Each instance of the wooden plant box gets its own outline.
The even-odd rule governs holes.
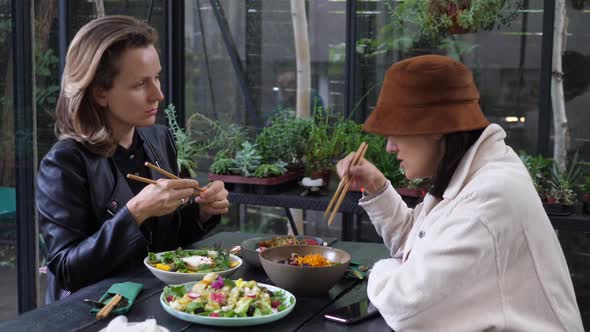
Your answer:
[[[549,216],[567,216],[573,214],[575,209],[573,205],[569,205],[558,203],[551,203],[543,202],[543,206],[546,212]]]
[[[395,189],[401,196],[406,197],[418,198],[422,198],[426,195],[426,190],[424,189],[418,189],[400,188],[395,188]]]
[[[263,178],[257,177],[248,177],[237,175],[227,175],[208,173],[208,181],[217,181],[215,180],[223,181],[228,189],[235,192],[254,192],[262,194],[270,194],[275,193],[286,186],[290,186],[291,184],[300,180],[303,176],[303,171],[289,171],[281,176]]]

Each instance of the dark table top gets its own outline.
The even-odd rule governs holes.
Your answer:
[[[107,279],[78,291],[65,299],[20,315],[17,319],[0,323],[0,331],[41,331],[45,332],[58,331],[97,331],[105,327],[113,317],[98,322],[93,315],[89,313],[89,306],[82,301],[84,298],[97,299],[114,283],[119,282],[130,281],[142,283],[144,287],[127,317],[130,322],[143,321],[148,318],[155,318],[159,325],[165,326],[171,331],[218,331],[235,330],[235,328],[224,328],[193,324],[176,318],[166,313],[158,300],[164,284],[156,278],[143,266],[139,266],[133,272]],[[325,321],[322,314],[339,306],[354,302],[366,297],[366,281],[344,278],[326,294],[318,297],[297,297],[297,303],[293,311],[284,318],[267,325],[238,328],[242,331],[257,331],[261,329],[272,331],[314,331],[327,330],[366,331],[370,329],[389,330],[382,317],[378,316],[357,324],[348,326]],[[355,261],[364,265],[372,265],[378,260],[389,255],[384,245],[372,243],[343,242],[332,239],[325,239],[331,246],[342,249],[350,253]],[[238,245],[245,239],[262,235],[262,234],[223,232],[197,243],[193,246],[206,246],[222,240],[224,247]],[[254,269],[245,264],[233,274],[232,278],[242,278],[272,284],[262,269]]]

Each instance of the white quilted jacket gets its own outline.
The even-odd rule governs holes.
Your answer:
[[[392,258],[380,260],[373,268],[368,281],[368,296],[394,331],[583,331],[580,315],[567,265],[557,238],[525,167],[513,150],[504,143],[505,131],[499,126],[491,123],[462,159],[441,201],[430,195],[414,209],[409,209],[390,185],[381,193],[361,199],[360,204],[367,212],[377,231],[390,251]]]

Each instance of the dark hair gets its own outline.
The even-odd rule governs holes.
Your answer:
[[[465,131],[446,134],[443,136],[445,147],[445,152],[438,166],[436,175],[432,179],[432,183],[428,191],[432,195],[440,199],[442,199],[443,194],[447,187],[459,164],[467,151],[477,140],[481,135],[485,128],[469,131]]]

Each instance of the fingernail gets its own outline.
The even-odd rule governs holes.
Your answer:
[[[200,198],[199,196],[195,198],[195,202],[198,203],[202,201],[201,196]]]

